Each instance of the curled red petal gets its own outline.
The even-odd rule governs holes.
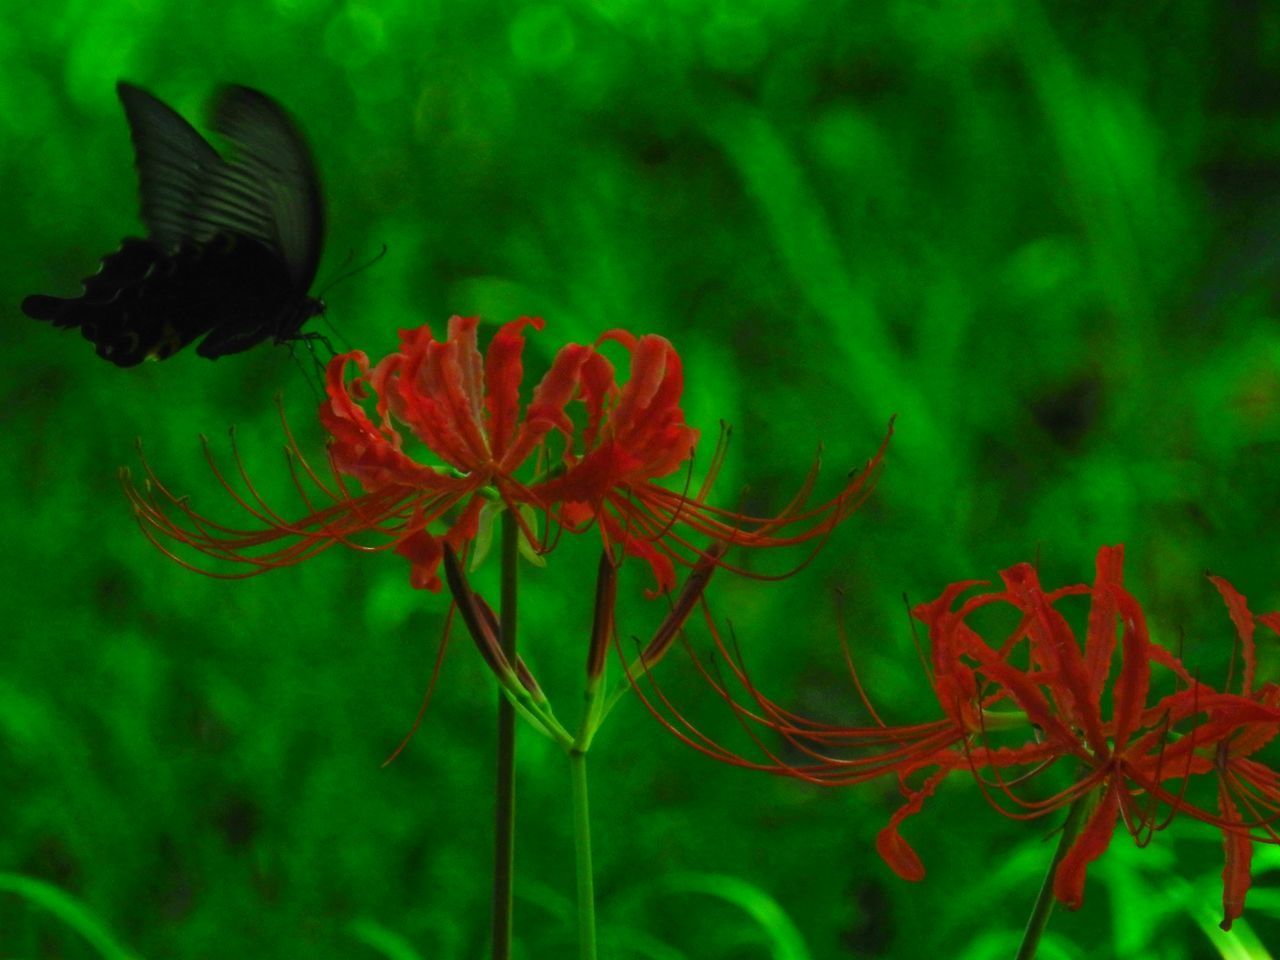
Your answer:
[[[569,344],[558,351],[550,368],[534,391],[523,421],[516,431],[512,442],[499,461],[498,468],[501,472],[510,472],[520,465],[543,440],[550,430],[559,429],[568,440],[573,438],[573,426],[565,408],[578,392],[581,367],[594,349],[578,344]]]
[[[902,878],[911,881],[921,881],[925,875],[925,869],[918,855],[900,834],[901,823],[908,817],[920,811],[925,800],[932,795],[951,770],[944,768],[926,779],[919,789],[909,792],[907,802],[893,814],[889,822],[877,835],[876,850],[892,870]]]
[[[619,519],[605,509],[598,513],[596,518],[605,537],[606,550],[611,542],[619,544],[627,554],[637,557],[649,564],[655,579],[655,586],[653,590],[646,589],[645,595],[651,598],[667,593],[675,586],[675,570],[671,559],[661,552],[653,542],[630,533]]]
[[[473,495],[458,517],[440,537],[428,531],[429,522],[420,508],[416,508],[406,528],[407,532],[396,542],[395,552],[411,562],[411,583],[414,588],[439,592],[442,586],[439,570],[446,543],[460,554],[468,543],[474,539],[478,530],[478,517],[485,501],[480,495]]]
[[[903,879],[914,882],[922,881],[926,872],[920,857],[901,835],[895,826],[889,826],[880,831],[876,839],[876,849],[880,856],[897,875]]]
[[[319,419],[331,436],[330,455],[334,464],[344,472],[356,477],[368,491],[396,485],[433,487],[439,477],[428,468],[415,463],[398,450],[398,437],[388,437],[371,420],[353,395],[368,372],[368,358],[362,351],[338,355],[330,361],[326,371],[326,399],[320,406]],[[350,391],[345,380],[346,368],[353,361],[360,373]]]
[[[619,445],[623,446],[642,469],[623,473],[621,478],[632,481],[667,476],[689,458],[698,439],[698,433],[686,425],[679,404],[683,389],[683,373],[680,358],[670,342],[656,334],[637,338],[632,348],[631,374],[611,418],[612,432]]]
[[[443,556],[443,543],[426,528],[425,518],[420,510],[415,510],[409,524],[409,531],[396,542],[395,552],[409,561],[411,566],[410,580],[414,589],[424,589],[438,593],[443,585],[437,572]]]
[[[603,355],[594,350],[585,360],[581,367],[581,382],[582,398],[588,415],[583,434],[583,450],[593,450],[599,441],[601,427],[609,405],[616,403],[619,392],[614,365]]]

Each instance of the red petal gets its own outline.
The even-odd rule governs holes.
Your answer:
[[[491,449],[495,458],[501,459],[512,439],[519,416],[519,390],[523,377],[522,355],[525,345],[523,328],[530,325],[536,330],[543,329],[543,321],[538,318],[521,317],[515,321],[502,325],[487,349],[485,378],[487,387],[486,402],[488,416],[487,429]]]
[[[933,601],[918,604],[910,611],[913,617],[931,627],[941,618],[948,615],[951,607],[958,596],[975,586],[986,585],[989,581],[981,580],[968,580],[953,583],[947,586],[939,597]]]
[[[581,368],[582,394],[587,413],[587,421],[583,434],[583,450],[593,450],[598,443],[601,426],[608,404],[615,403],[620,390],[617,386],[615,369],[610,361],[599,352],[592,352]]]
[[[1105,793],[1083,829],[1059,864],[1054,876],[1053,887],[1056,898],[1072,909],[1078,909],[1083,901],[1083,891],[1087,866],[1107,850],[1114,833],[1119,809],[1117,789],[1113,784]]]
[[[1066,720],[1072,725],[1082,729],[1094,753],[1100,757],[1109,756],[1111,751],[1102,723],[1099,698],[1091,688],[1082,652],[1068,623],[1051,605],[1040,584],[1035,570],[1029,564],[1020,564],[1001,573],[1013,602],[1028,615],[1027,628],[1034,662],[1044,668],[1056,704]]]
[[[1123,620],[1121,669],[1112,692],[1113,729],[1112,736],[1116,753],[1124,749],[1131,734],[1140,720],[1148,695],[1150,683],[1150,643],[1143,613],[1137,601],[1127,592],[1117,588],[1116,597]]]
[[[1223,873],[1223,906],[1224,916],[1220,925],[1223,930],[1229,930],[1234,920],[1242,915],[1247,893],[1251,884],[1252,841],[1242,826],[1240,833],[1227,828],[1223,830],[1225,861]],[[1240,823],[1239,814],[1228,793],[1225,783],[1219,780],[1219,808],[1223,819]]]
[[[471,470],[492,460],[482,421],[484,406],[483,361],[476,344],[476,329],[479,317],[454,317],[450,318],[448,343],[440,345],[429,353],[429,362],[436,360],[434,372],[439,380],[429,389],[450,413],[450,426],[462,439],[466,446],[465,461],[457,465],[466,470]]]
[[[1223,578],[1211,575],[1209,579],[1217,588],[1226,603],[1231,618],[1236,628],[1241,644],[1241,651],[1244,664],[1244,672],[1242,692],[1248,695],[1252,690],[1255,672],[1254,620],[1248,609],[1245,597]]]
[[[475,422],[478,428],[484,406],[485,392],[484,359],[478,348],[477,330],[480,318],[476,316],[464,317],[455,315],[450,318],[448,326],[448,340],[456,346],[456,361],[460,378],[461,392],[466,402],[465,414],[467,419]]]
[[[1099,699],[1110,670],[1115,645],[1117,612],[1114,588],[1122,587],[1123,545],[1102,548],[1096,554],[1094,583],[1091,592],[1091,603],[1085,648],[1085,663],[1092,697]]]

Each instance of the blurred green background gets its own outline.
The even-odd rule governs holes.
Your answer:
[[[1088,580],[1098,544],[1127,543],[1127,575],[1160,637],[1208,676],[1225,662],[1233,634],[1204,569],[1227,575],[1260,611],[1280,606],[1273,568],[1280,484],[1280,6],[1264,3],[834,2],[830,0],[592,0],[538,3],[88,0],[39,6],[11,3],[0,31],[5,345],[2,572],[8,613],[0,675],[0,957],[207,957],[480,958],[486,951],[494,688],[472,648],[452,645],[425,725],[395,764],[380,768],[416,714],[442,626],[444,598],[410,590],[403,560],[336,550],[299,568],[233,584],[196,576],[161,557],[138,534],[115,475],[141,437],[160,476],[208,512],[237,517],[200,456],[199,433],[225,454],[232,423],[256,482],[284,491],[277,392],[306,448],[320,454],[310,360],[270,346],[210,364],[191,353],[126,371],[99,360],[82,338],[26,320],[16,306],[28,292],[67,293],[137,224],[135,171],[115,80],[140,82],[203,127],[204,103],[220,81],[260,86],[288,106],[309,134],[324,177],[331,226],[321,283],[387,243],[387,257],[325,293],[336,340],[385,354],[398,328],[476,312],[494,322],[537,313],[549,327],[530,341],[535,358],[617,326],[671,337],[687,362],[687,414],[709,439],[728,420],[735,436],[717,498],[726,506],[781,508],[822,444],[824,495],[876,448],[890,414],[900,417],[878,492],[800,576],[776,584],[717,578],[710,595],[763,689],[814,717],[862,722],[837,646],[837,589],[864,679],[886,716],[906,723],[939,715],[914,651],[901,597],[931,599],[945,584],[1037,558],[1047,585]],[[900,801],[893,783],[833,792],[717,766],[681,746],[629,700],[600,732],[592,758],[600,920],[606,957],[677,958],[1010,957],[1052,848],[1051,820],[1020,824],[996,816],[964,777],[948,784],[905,831],[929,868],[923,884],[900,882],[875,855],[872,840]],[[1043,957],[1212,957],[1280,937],[1280,860],[1263,849],[1239,941],[1217,938],[1222,850],[1216,832],[1183,819],[1141,851],[1122,835],[1091,873],[1083,910],[1055,914]],[[564,758],[522,735],[516,929],[522,958],[572,956],[572,855]],[[565,542],[545,571],[525,569],[523,648],[563,714],[574,714],[598,541]],[[685,658],[672,657],[658,671],[666,692],[713,732],[736,734]],[[646,637],[663,608],[639,597],[647,572],[628,566],[620,629]]]

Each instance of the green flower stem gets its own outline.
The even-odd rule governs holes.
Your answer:
[[[576,739],[572,741],[567,750],[571,777],[580,960],[596,960],[596,951],[594,885],[586,762],[587,751],[602,719],[603,698],[599,695],[606,675],[603,669],[598,675],[588,679],[581,725]]]
[[[493,882],[492,923],[493,960],[509,960],[511,954],[515,820],[514,758],[515,754],[515,708],[506,695],[500,692],[498,704],[498,743],[495,793],[495,840]],[[502,552],[500,621],[502,649],[509,663],[516,663],[516,638],[519,525],[510,511],[504,511],[502,519]]]
[[[1061,836],[1031,913],[1015,960],[1034,960],[1039,943],[1048,922],[1054,904],[1053,885],[1056,872],[1061,862],[1082,828],[1095,799],[1094,792],[1087,792],[1072,803],[1062,829]]]
[[[596,960],[596,941],[593,875],[586,767],[586,752],[575,747],[568,752],[572,785],[573,815],[577,885],[579,941],[579,960]]]

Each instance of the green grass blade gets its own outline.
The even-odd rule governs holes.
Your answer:
[[[406,938],[371,919],[363,918],[352,921],[347,927],[347,932],[353,937],[390,960],[423,960],[422,956],[416,951]]]
[[[9,892],[56,917],[86,940],[106,960],[137,960],[136,956],[128,951],[117,942],[102,923],[94,917],[84,905],[57,887],[39,880],[17,874],[0,873],[0,891]]]
[[[660,893],[695,893],[719,899],[740,909],[754,920],[770,945],[772,960],[811,960],[810,954],[800,933],[780,905],[760,888],[736,878],[717,874],[683,873],[664,878],[656,887]]]

